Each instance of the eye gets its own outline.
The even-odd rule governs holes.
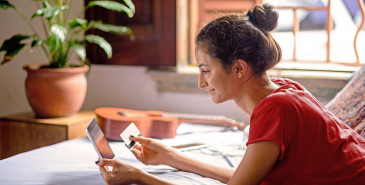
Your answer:
[[[202,70],[201,72],[205,74],[209,72],[208,70]]]

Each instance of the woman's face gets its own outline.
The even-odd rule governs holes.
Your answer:
[[[206,53],[197,47],[196,51],[196,55],[197,63],[199,67],[199,77],[198,86],[203,89],[207,91],[209,95],[211,95],[213,103],[221,103],[228,100],[232,99],[234,97],[234,93],[236,93],[234,85],[235,80],[235,76],[233,72],[227,72],[219,62],[217,59],[212,58]]]

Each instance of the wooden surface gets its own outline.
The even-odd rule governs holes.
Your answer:
[[[190,59],[191,63],[196,64],[196,60],[194,56],[195,48],[195,39],[199,31],[210,21],[224,15],[229,14],[242,14],[246,11],[253,8],[256,4],[262,4],[262,0],[201,0],[197,1],[191,0],[190,3],[193,6],[189,8],[193,11],[195,10],[197,12],[189,12],[189,17],[191,24],[189,24],[190,39],[189,44],[190,44],[189,49],[189,53]]]
[[[135,15],[130,19],[123,13],[119,13],[115,11],[111,11],[97,7],[92,7],[85,12],[85,18],[88,20],[101,20],[106,24],[110,24],[122,26],[127,26],[131,28],[135,37],[134,41],[130,40],[128,36],[110,33],[106,33],[99,30],[91,29],[90,33],[99,35],[106,39],[111,45],[113,49],[113,55],[111,59],[107,58],[105,53],[100,47],[95,44],[89,44],[87,48],[87,55],[91,62],[97,64],[135,65],[139,66],[162,67],[176,66],[176,1],[172,0],[133,0],[136,10]],[[85,5],[89,3],[92,0],[85,0]]]
[[[53,144],[70,139],[81,137],[85,137],[86,135],[85,129],[89,122],[94,116],[94,111],[81,111],[74,116],[57,118],[37,119],[32,112],[16,114],[15,115],[5,116],[0,119],[0,159],[3,159],[19,153],[24,152],[41,147]]]
[[[359,26],[355,36],[354,39],[354,48],[356,59],[356,64],[360,65],[360,61],[358,52],[357,43],[357,39],[359,34],[362,29],[363,31],[363,29],[365,25],[365,8],[364,1],[362,0],[357,0],[357,2],[361,12],[361,16],[362,18]]]

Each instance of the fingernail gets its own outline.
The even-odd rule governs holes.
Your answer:
[[[130,135],[130,137],[136,137],[134,135]]]
[[[100,161],[95,161],[95,164],[98,164],[99,162]]]

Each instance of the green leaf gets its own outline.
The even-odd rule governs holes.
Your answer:
[[[73,43],[72,45],[71,43],[71,48],[77,53],[81,61],[84,62],[86,61],[86,50],[83,44]]]
[[[19,44],[22,40],[30,38],[32,36],[27,35],[17,34],[13,36],[9,39],[5,40],[0,49],[0,51],[5,51],[12,48],[13,47]]]
[[[21,43],[19,43],[23,40],[30,38],[32,36],[26,35],[16,34],[18,35],[15,35],[9,39],[5,40],[0,48],[0,51],[5,51],[5,53],[3,61],[1,62],[1,66],[2,65],[7,62],[11,61],[14,57],[16,55],[24,48],[25,44]]]
[[[135,13],[135,7],[133,2],[131,1],[133,0],[124,0],[124,1],[128,7],[132,10],[133,14]]]
[[[76,18],[72,21],[71,21],[68,23],[70,28],[72,29],[73,28],[79,27],[86,28],[87,26],[88,21],[86,19]]]
[[[2,62],[1,61],[1,65],[2,65],[12,60],[14,57],[16,55],[24,48],[25,44],[20,44],[15,48],[12,49],[14,50],[10,50],[6,51],[5,55]]]
[[[124,26],[119,26],[108,24],[96,24],[92,27],[106,32],[110,32],[123,35],[129,35],[131,40],[133,40],[135,39],[134,36],[132,29],[128,27]]]
[[[53,6],[46,0],[43,0],[43,2],[42,3],[44,8],[49,8]]]
[[[98,24],[102,24],[102,21],[98,20],[98,21],[91,20],[88,24],[87,27],[87,29],[94,28],[95,28],[95,25]]]
[[[112,56],[112,48],[110,44],[103,38],[99,36],[90,34],[85,36],[86,41],[90,42],[88,43],[92,43],[96,44],[104,50],[108,57],[109,58],[113,57]]]
[[[50,28],[50,36],[53,37],[62,42],[65,40],[67,34],[67,30],[64,26],[56,24],[53,24]]]
[[[43,16],[48,20],[50,20],[56,16],[62,11],[68,9],[68,6],[66,5],[62,6],[57,6],[51,7],[53,6],[46,8],[43,9],[39,9],[32,15],[31,19],[35,18],[33,17]]]
[[[0,8],[2,9],[6,9],[11,8],[15,9],[15,6],[11,4],[6,0],[0,0]]]
[[[63,26],[61,25],[55,24],[51,26],[48,41],[47,40],[49,47],[51,55],[51,57],[54,53],[56,51],[63,47],[63,43],[66,38],[67,33],[67,29]]]
[[[40,39],[34,39],[31,44],[32,49],[33,48],[42,44],[43,44],[44,41]]]
[[[130,18],[133,17],[134,13],[134,10],[129,7],[128,7],[121,3],[112,1],[108,1],[104,0],[106,1],[92,1],[88,4],[87,8],[94,6],[99,6],[109,10],[120,12],[125,12]],[[133,7],[134,9],[134,6]]]

